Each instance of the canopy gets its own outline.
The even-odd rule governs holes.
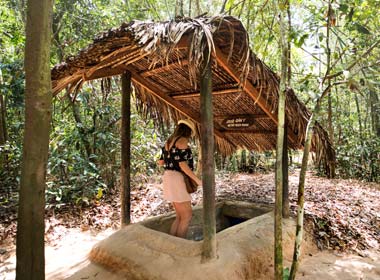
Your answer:
[[[84,82],[122,74],[127,71],[131,72],[133,84],[140,109],[150,114],[156,122],[167,123],[186,117],[200,124],[200,71],[203,61],[210,59],[212,70],[212,88],[215,144],[218,150],[226,156],[239,148],[258,151],[274,150],[276,146],[279,77],[250,50],[247,32],[239,20],[230,16],[216,16],[214,17],[184,18],[163,22],[146,22],[134,21],[102,33],[94,39],[93,43],[79,52],[76,56],[68,57],[65,62],[55,66],[51,72],[54,96],[66,88],[74,97]],[[292,89],[286,91],[286,119],[288,144],[291,149],[299,149],[303,147],[306,127],[310,114],[304,104],[298,100]],[[335,161],[335,154],[325,130],[318,124],[314,128],[312,148],[316,153],[317,164],[323,164],[328,175],[330,172],[330,164]]]

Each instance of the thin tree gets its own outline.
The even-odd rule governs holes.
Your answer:
[[[0,146],[2,146],[6,143],[7,139],[7,135],[6,118],[6,110],[4,97],[2,93],[0,91]],[[3,168],[4,165],[6,160],[6,156],[5,153],[1,153],[0,156],[0,169]],[[2,86],[3,82],[1,68],[0,71],[0,86]]]
[[[295,279],[295,276],[298,269],[301,250],[303,231],[304,203],[304,189],[308,164],[308,159],[311,146],[313,130],[315,124],[315,120],[319,112],[323,98],[330,93],[332,88],[338,85],[347,83],[350,81],[343,80],[332,83],[329,81],[342,75],[344,71],[339,71],[335,73],[331,74],[331,63],[328,61],[326,71],[320,85],[320,93],[308,122],[306,130],[306,136],[303,156],[299,180],[298,191],[297,221],[296,232],[296,237],[293,258],[289,279]],[[380,43],[380,39],[373,44],[356,60],[347,67],[346,71],[350,70],[357,65],[360,60],[364,58],[376,48]],[[326,28],[328,29],[332,26],[329,24],[331,13],[328,13]],[[331,10],[331,1],[328,2],[329,8]],[[327,60],[329,60],[331,56],[327,55]],[[332,170],[332,175],[334,175],[334,170]]]
[[[288,173],[289,165],[288,140],[287,135],[287,124],[285,120],[283,144],[282,170],[283,174],[282,209],[282,214],[283,218],[289,218],[290,214],[289,199],[289,171]],[[290,88],[291,86],[291,42],[288,34],[286,38],[287,44],[287,70],[286,77],[287,81],[286,86]],[[287,7],[287,30],[289,35],[291,33],[291,18],[290,3]]]
[[[27,7],[26,42],[25,49],[25,128],[23,146],[23,158],[21,174],[18,216],[16,248],[16,280],[33,279],[44,279],[44,221],[45,199],[45,180],[48,151],[51,116],[52,112],[52,101],[50,67],[51,18],[52,6],[52,0],[29,0]]]
[[[323,96],[329,93],[331,88],[331,81],[327,79],[327,87],[324,92],[323,91],[316,103],[314,110],[308,121],[306,132],[306,137],[302,162],[299,180],[298,190],[297,215],[296,237],[293,255],[293,260],[289,277],[289,279],[294,279],[299,265],[299,259],[301,252],[301,247],[303,235],[304,202],[304,189],[306,178],[306,174],[308,162],[309,154],[311,146],[312,137],[315,117],[319,112],[321,103]],[[327,60],[326,71],[321,83],[320,88],[322,91],[326,77],[330,74],[331,60],[331,53],[329,41],[330,41],[330,27],[331,3],[329,0],[328,7],[328,12],[326,26],[326,47],[327,51],[326,56]],[[331,117],[331,112],[329,111],[330,118]]]
[[[283,183],[283,171],[282,167],[283,161],[283,152],[285,120],[285,94],[288,87],[288,67],[289,63],[288,34],[287,22],[286,20],[289,1],[285,0],[286,1],[276,1],[277,9],[279,12],[280,36],[281,56],[281,78],[279,90],[278,117],[277,147],[276,152],[276,175],[275,181],[276,185],[275,206],[275,220],[274,224],[275,240],[274,252],[275,268],[275,273],[274,275],[276,280],[283,280],[283,267],[282,244],[282,217]]]
[[[0,146],[5,144],[5,143],[7,140],[7,136],[6,117],[6,109],[5,100],[3,95],[0,91]],[[3,81],[2,72],[0,68],[0,86],[4,85],[3,84]],[[0,167],[1,165],[1,158],[0,160]]]

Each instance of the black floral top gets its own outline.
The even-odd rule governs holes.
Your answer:
[[[190,148],[182,149],[178,149],[178,148],[174,146],[169,150],[171,151],[166,151],[165,147],[162,148],[162,151],[161,155],[160,160],[164,160],[164,166],[165,170],[170,170],[181,171],[181,169],[179,165],[179,161],[180,162],[186,161],[191,170],[194,168],[192,152]]]

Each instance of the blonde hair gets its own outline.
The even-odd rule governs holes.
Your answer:
[[[175,141],[182,137],[188,139],[191,137],[192,131],[190,127],[185,124],[181,123],[175,128],[175,129],[171,136],[168,138],[165,144],[165,149],[168,151],[173,145]]]

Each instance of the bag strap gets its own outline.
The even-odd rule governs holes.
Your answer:
[[[167,151],[170,152],[170,149],[173,147],[177,147],[175,146],[176,142],[182,137],[178,137],[173,143],[170,147],[169,146]]]

